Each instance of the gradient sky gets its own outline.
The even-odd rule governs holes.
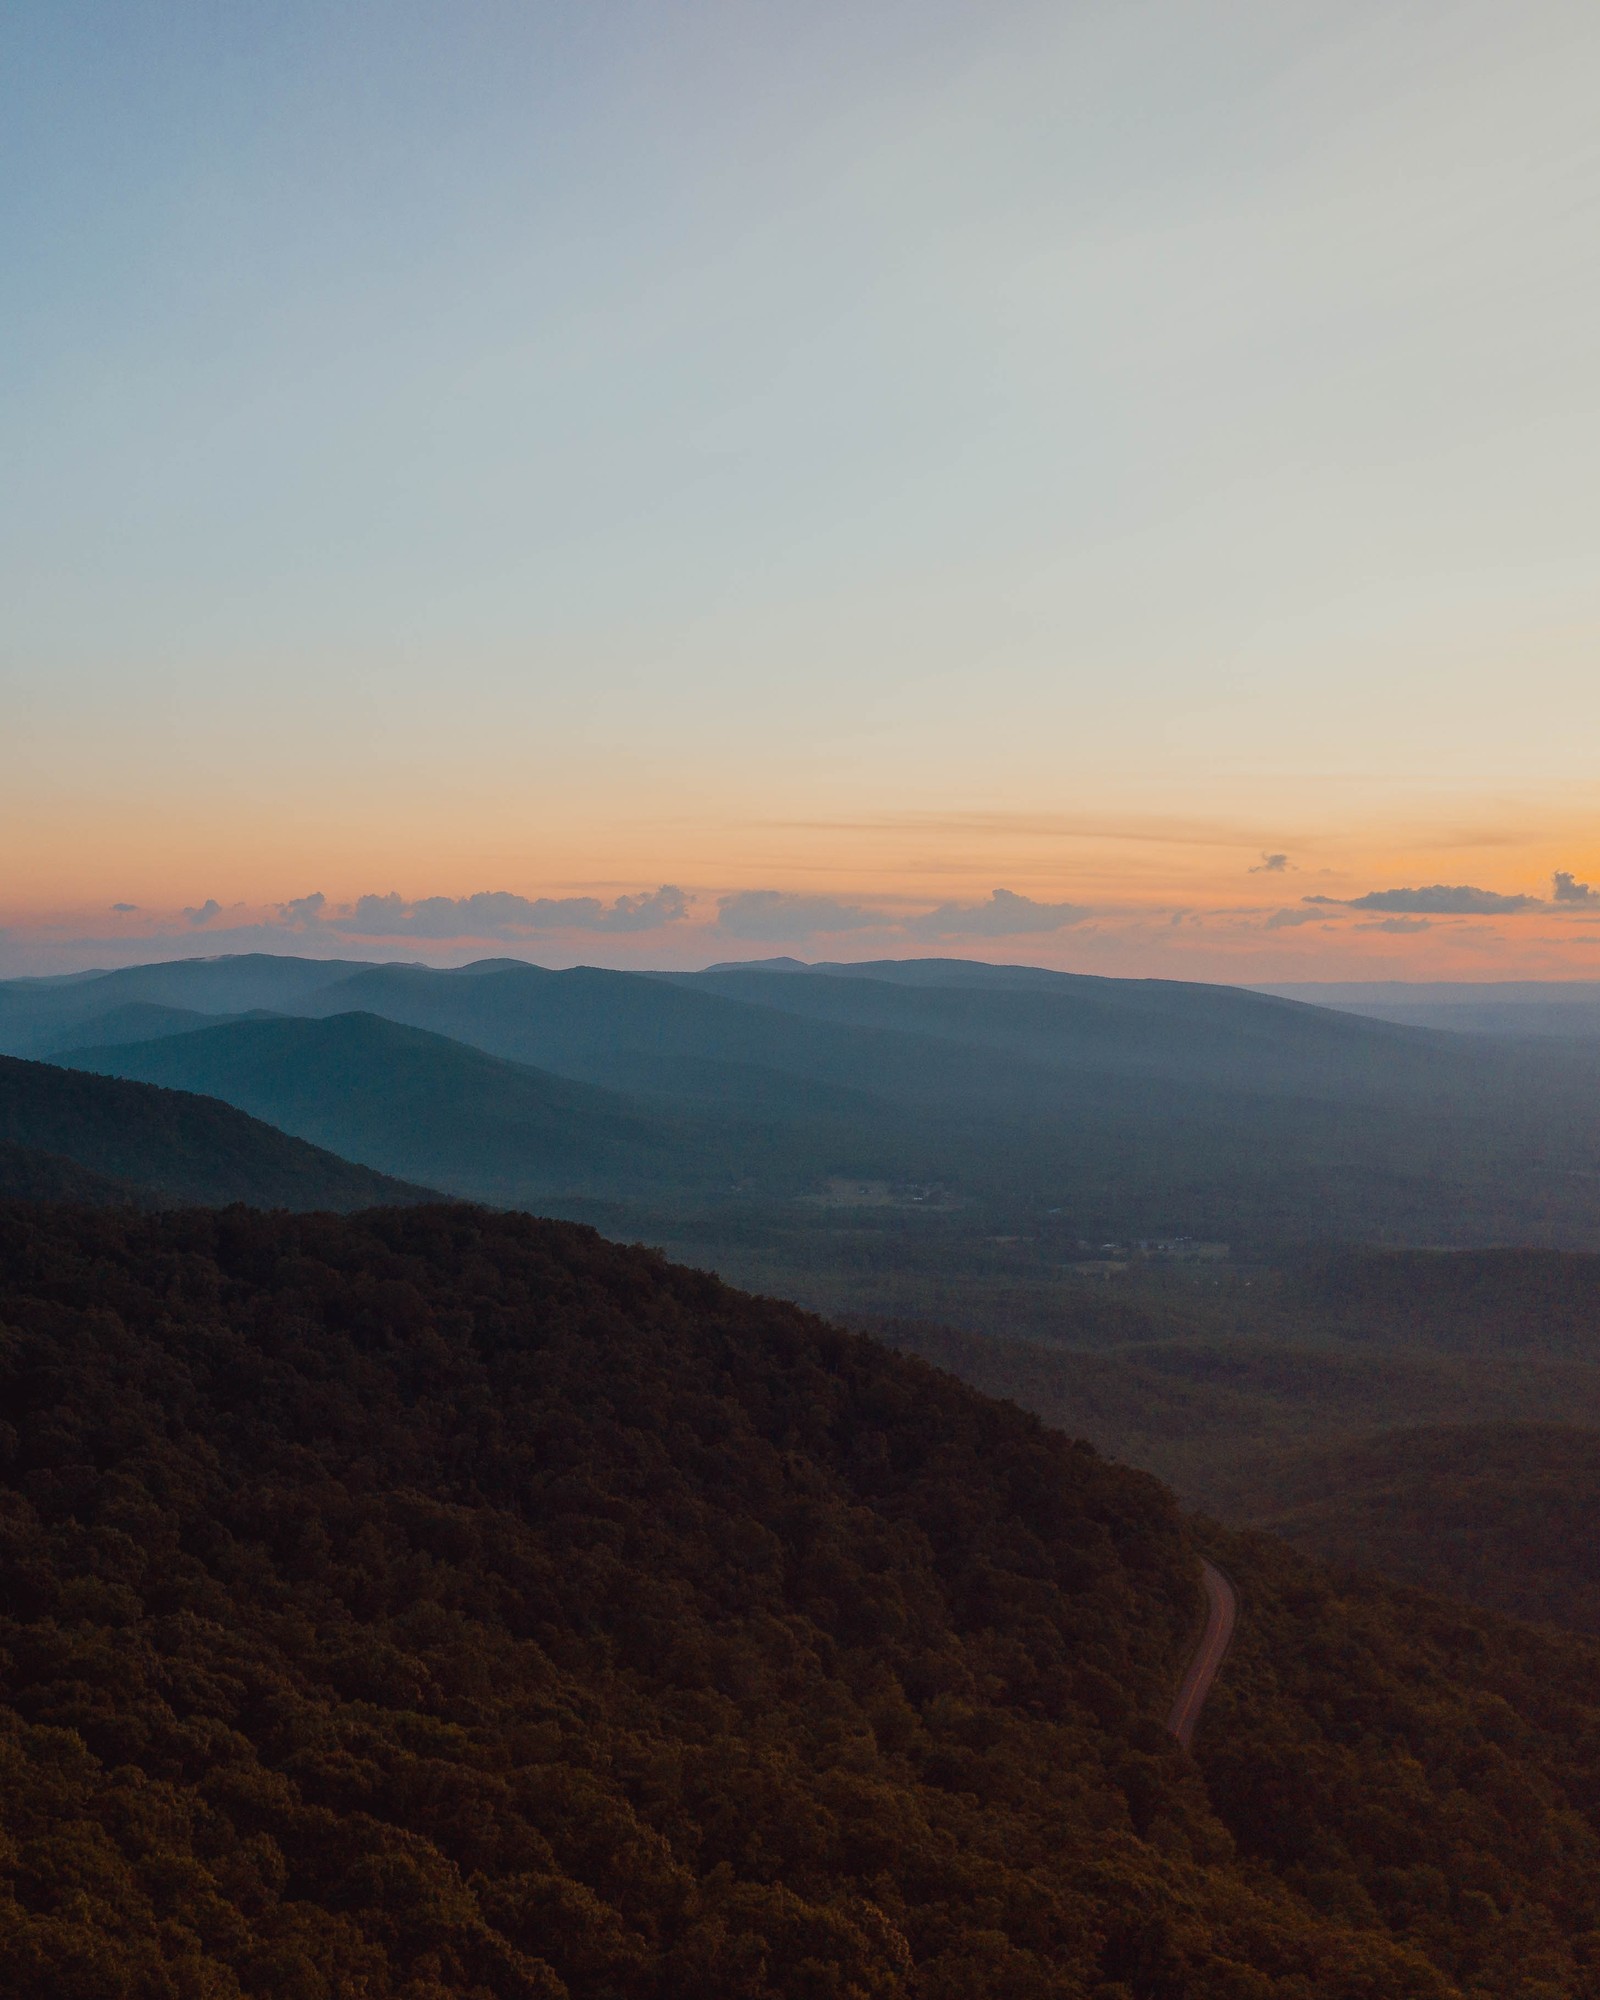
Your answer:
[[[1599,974],[1600,819],[1600,8],[1535,0],[833,4],[192,4],[13,0],[0,19],[0,974],[261,943],[274,948],[668,964],[785,950],[832,958],[937,950],[1110,970],[1242,979]]]

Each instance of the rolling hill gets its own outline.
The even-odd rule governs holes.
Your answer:
[[[247,1203],[266,1208],[347,1210],[421,1197],[424,1192],[313,1147],[212,1098],[0,1056],[0,1144],[9,1150],[0,1161],[14,1192],[35,1198],[108,1201],[119,1195],[153,1205]]]
[[[0,1139],[0,1200],[72,1203],[91,1206],[138,1204],[140,1193],[131,1183],[96,1173],[59,1154]]]
[[[360,1012],[326,1018],[241,1021],[134,1044],[71,1053],[73,1066],[206,1094],[380,1171],[491,1201],[518,1204],[583,1188],[635,1187],[666,1176],[693,1184],[696,1132],[658,1107],[492,1057],[458,1042]]]
[[[1280,1471],[1319,1451],[1363,1450],[1373,1437],[1422,1424],[1476,1427],[1498,1421],[1600,1427],[1600,1360],[1538,1356],[1468,1357],[1325,1341],[1269,1319],[1246,1335],[1197,1324],[1177,1332],[1163,1319],[1113,1347],[1018,1338],[915,1321],[863,1321],[884,1339],[954,1372],[989,1394],[1006,1397],[1124,1461],[1154,1471],[1189,1502],[1230,1521],[1279,1526],[1274,1495]],[[1420,1580],[1420,1572],[1407,1568],[1401,1580]]]
[[[288,1010],[319,988],[363,969],[358,962],[307,959],[266,954],[243,954],[162,962],[116,970],[0,982],[0,1054],[40,1055],[62,1045],[63,1034],[129,1006],[159,1007],[206,1015],[234,1015],[259,1009]]]

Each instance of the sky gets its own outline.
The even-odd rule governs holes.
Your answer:
[[[1161,0],[868,0],[608,0],[606,5],[11,0],[0,35],[0,976],[255,947],[357,956],[685,965],[746,956],[969,955],[1108,972],[1225,979],[1600,977],[1600,20],[1591,0]]]

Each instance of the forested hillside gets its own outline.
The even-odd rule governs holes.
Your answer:
[[[1218,1499],[1231,1519],[1254,1522],[1313,1554],[1458,1596],[1526,1619],[1545,1620],[1600,1638],[1600,1430],[1563,1423],[1524,1424],[1501,1422],[1409,1428],[1237,1462]],[[1580,1405],[1564,1413],[1570,1418],[1590,1414]]]
[[[909,1358],[576,1228],[457,1207],[332,1216],[4,1210],[0,1230],[0,1987],[24,2000],[101,2000],[101,1995],[540,1996],[540,2000],[1288,2000],[1600,1993],[1600,1650],[1374,1586],[1348,1591],[1273,1542],[1208,1537],[1240,1587],[1245,1619],[1190,1761],[1162,1728],[1200,1607],[1192,1534],[1162,1488]]]
[[[360,1012],[323,1019],[267,1019],[243,1021],[73,1054],[74,1065],[215,1096],[310,1142],[387,1173],[478,1199],[522,1207],[576,1187],[639,1186],[672,1174],[687,1185],[704,1176],[692,1126],[659,1106],[492,1057],[458,1042]]]
[[[302,1141],[213,1098],[60,1068],[56,1065],[0,1058],[0,1192],[24,1198],[105,1202],[132,1201],[150,1206],[242,1202],[267,1207],[349,1209],[416,1198],[423,1192]]]
[[[98,1174],[63,1155],[0,1138],[0,1201],[73,1202],[96,1206],[138,1203],[138,1191],[129,1183]]]

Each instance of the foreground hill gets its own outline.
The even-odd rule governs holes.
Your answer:
[[[305,1143],[213,1099],[0,1056],[0,1160],[0,1181],[13,1194],[35,1199],[137,1200],[149,1205],[247,1203],[264,1207],[343,1210],[419,1197],[421,1192]]]
[[[909,1359],[580,1229],[454,1207],[350,1217],[0,1211],[0,1987],[24,2000],[97,2000],[104,1994],[660,2000],[1398,2000],[1600,1993],[1600,1650],[1376,1585],[1342,1586],[1279,1543],[1211,1537],[1242,1593],[1244,1623],[1189,1760],[1161,1726],[1199,1611],[1196,1551],[1163,1489]]]

